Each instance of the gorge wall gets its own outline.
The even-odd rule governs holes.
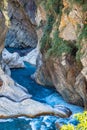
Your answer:
[[[38,68],[35,74],[34,74],[36,81],[40,84],[50,86],[54,86],[56,89],[63,97],[66,101],[71,103],[83,106],[87,109],[87,48],[87,1],[85,0],[54,0],[40,1],[38,0],[37,4],[38,6],[37,11],[37,15],[36,19],[38,24],[38,28],[37,32],[41,32],[43,33],[38,33],[39,35],[40,43],[40,51],[39,55],[37,59],[37,68]],[[37,17],[41,19],[37,20],[39,19]]]
[[[5,44],[8,47],[17,47],[15,48],[20,47],[36,47],[38,39],[37,38],[36,29],[35,31],[36,26],[35,17],[36,10],[36,6],[34,0],[11,0],[9,1],[8,2],[8,6],[7,10],[11,26],[10,24],[10,26],[6,37]]]

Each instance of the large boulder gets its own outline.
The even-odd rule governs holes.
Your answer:
[[[18,53],[14,52],[16,53],[12,53],[8,52],[5,48],[2,53],[2,58],[3,62],[9,66],[9,68],[23,68],[24,67],[24,63],[22,59],[21,58]]]
[[[41,103],[37,101],[35,101],[29,98],[31,97],[31,96],[25,88],[21,86],[16,83],[7,75],[3,72],[1,68],[0,69],[0,118],[17,117],[22,116],[33,117],[41,115],[51,114],[62,117],[69,117],[71,115],[71,111],[70,110],[66,108],[62,109],[58,108],[57,107],[53,108],[50,106],[46,104]],[[36,107],[37,105],[37,109]]]
[[[38,56],[39,52],[38,48],[36,48],[34,49],[25,56],[23,57],[23,61],[29,62],[30,64],[35,65],[36,65],[36,60]]]

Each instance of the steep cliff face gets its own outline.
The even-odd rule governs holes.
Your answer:
[[[57,90],[64,98],[68,102],[79,105],[83,106],[87,109],[87,74],[86,76],[87,68],[86,60],[87,56],[87,52],[86,48],[87,44],[87,7],[86,9],[87,4],[86,0],[58,0],[47,0],[45,5],[44,1],[38,3],[40,4],[38,8],[40,10],[36,13],[40,12],[41,21],[37,21],[40,23],[39,24],[38,30],[42,30],[43,34],[40,41],[40,55],[37,61],[38,61],[37,64],[38,68],[35,74],[36,81],[41,84],[50,86],[54,86]],[[46,16],[44,20],[42,16],[41,18],[41,13],[43,13],[41,10],[40,5],[44,10],[46,14]]]
[[[11,0],[9,1],[8,2],[8,14],[11,24],[10,28],[9,28],[5,42],[5,45],[11,47],[36,47],[38,39],[37,41],[37,35],[35,30],[36,26],[35,18],[36,6],[34,0]]]

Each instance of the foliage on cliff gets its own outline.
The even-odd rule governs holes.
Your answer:
[[[87,19],[86,15],[87,11],[86,7],[87,3],[85,0],[71,0],[69,1],[70,5],[69,7],[65,9],[65,13],[67,13],[67,18],[69,14],[72,9],[72,7],[71,6],[75,4],[79,4],[80,8],[82,5],[83,19],[83,27],[80,31],[78,36],[77,34],[77,40],[75,41],[73,41],[73,45],[72,46],[72,41],[68,41],[63,39],[63,38],[60,37],[59,32],[60,34],[59,28],[61,20],[62,13],[63,7],[64,9],[63,0],[59,1],[61,0],[45,0],[47,1],[42,2],[47,14],[47,20],[46,25],[44,29],[44,33],[42,38],[41,41],[41,52],[45,54],[46,54],[47,57],[51,56],[58,57],[56,56],[61,56],[63,52],[64,53],[68,53],[72,54],[73,48],[76,48],[76,52],[74,56],[76,56],[76,59],[79,59],[82,54],[81,51],[81,46],[82,48],[81,42],[84,37],[86,38],[87,36],[87,25],[86,21]],[[79,26],[78,24],[77,26]],[[53,35],[52,33],[53,31]],[[54,36],[51,36],[52,35]],[[75,43],[77,44],[74,44]]]

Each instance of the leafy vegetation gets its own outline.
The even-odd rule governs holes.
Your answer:
[[[42,54],[44,51],[46,53],[47,51],[47,55],[48,54],[51,48],[56,48],[54,47],[53,47],[52,42],[52,38],[50,36],[51,30],[52,32],[53,25],[55,21],[56,18],[54,17],[57,15],[59,15],[59,20],[61,17],[61,12],[62,8],[61,10],[62,6],[62,0],[61,1],[59,0],[47,0],[45,8],[46,8],[47,14],[47,23],[44,29],[44,33],[42,38],[41,41],[41,50]],[[58,27],[58,24],[57,25]]]
[[[76,114],[75,113],[74,118],[79,121],[80,122],[76,125],[78,126],[71,125],[73,124],[63,125],[61,129],[62,130],[87,130],[87,111],[84,111],[86,112]]]
[[[51,55],[56,57],[57,56],[61,56],[62,53],[70,53],[72,48],[69,46],[68,42],[59,37],[58,34],[59,34],[57,30],[56,30],[54,34],[54,37],[52,41],[52,45],[50,49],[49,49],[47,53],[47,57],[49,57]]]
[[[46,10],[49,12],[54,13],[55,11],[56,14],[60,14],[61,10],[59,9],[61,9],[63,5],[62,4],[62,0],[61,1],[59,0],[47,0],[46,6]]]
[[[47,22],[47,23],[44,29],[44,33],[42,38],[41,39],[41,52],[48,50],[48,48],[50,48],[51,41],[50,34],[52,30],[52,28],[54,21],[54,16],[52,15],[48,15]]]
[[[59,27],[61,19],[62,10],[63,6],[63,1],[57,0],[45,0],[45,4],[43,0],[42,1],[44,4],[47,14],[47,21],[46,25],[44,29],[43,37],[41,39],[41,52],[46,54],[46,57],[53,56],[61,56],[62,53],[72,53],[72,50],[73,48],[69,42],[64,40],[63,39],[59,37]],[[77,49],[76,55],[74,56],[76,56],[76,60],[80,60],[80,58],[82,55],[81,51],[82,47],[81,43],[83,38],[86,38],[87,36],[87,24],[84,24],[84,26],[81,33],[78,38],[76,45],[74,44],[76,49]],[[75,2],[80,3],[84,11],[86,11],[87,9],[86,7],[85,9],[85,5],[87,8],[86,4],[87,6],[87,1],[85,0],[70,0],[73,6],[74,1]],[[54,26],[54,24],[56,24],[56,28],[52,39],[50,36],[50,35]],[[67,15],[68,15],[71,9],[71,7],[67,8],[66,7],[65,13],[67,13]],[[58,20],[56,23],[56,19],[58,16]]]

